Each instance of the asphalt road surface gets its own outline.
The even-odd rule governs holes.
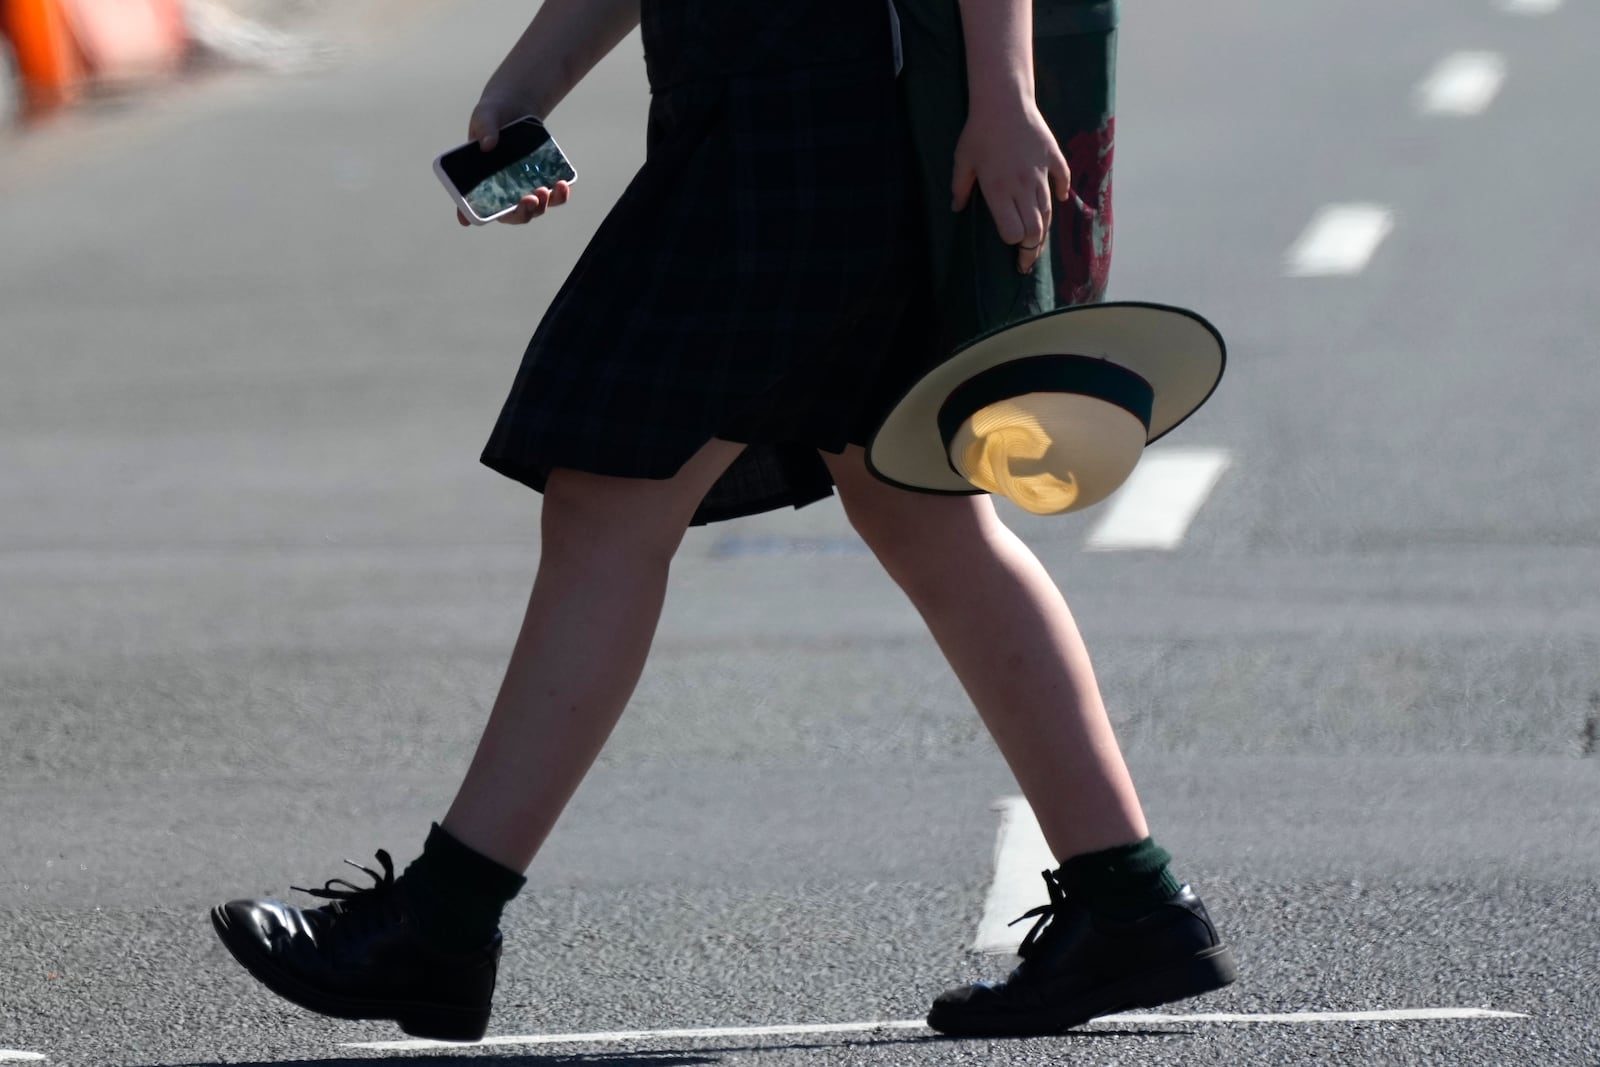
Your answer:
[[[323,1021],[268,997],[228,960],[204,918],[215,901],[318,883],[383,846],[405,861],[447,804],[494,692],[536,561],[537,497],[475,462],[533,324],[641,154],[645,95],[636,41],[624,45],[550,120],[582,175],[573,203],[530,229],[459,230],[428,164],[459,139],[478,88],[526,17],[527,4],[479,0],[388,8],[334,64],[209,79],[0,144],[0,1054],[82,1065],[359,1062],[651,1065],[967,1064],[1600,1064],[1600,375],[1597,6],[1589,2],[1128,3],[1121,52],[1114,298],[1170,301],[1203,310],[1231,341],[1231,368],[1215,400],[1149,459],[1211,456],[1211,474],[1169,548],[1095,548],[1101,513],[1015,524],[1069,591],[1156,831],[1222,923],[1243,972],[1232,989],[1173,1009],[1218,1019],[1118,1020],[1048,1041],[945,1041],[918,1027],[741,1031],[918,1019],[938,990],[1008,965],[970,950],[995,874],[996,802],[1017,790],[910,609],[854,540],[833,503],[693,533],[682,555],[656,653],[630,713],[507,915],[508,948],[490,1034],[583,1039],[418,1051],[351,1047],[401,1037],[391,1026]],[[1429,1019],[1427,1008],[1509,1013]]]

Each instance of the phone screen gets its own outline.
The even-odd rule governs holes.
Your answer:
[[[442,156],[441,167],[448,178],[480,218],[489,218],[507,210],[540,187],[553,188],[558,180],[575,180],[575,172],[543,125],[531,117],[513,123],[502,129],[494,149],[485,152],[476,142],[454,150]]]

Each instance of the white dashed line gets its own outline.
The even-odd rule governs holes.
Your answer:
[[[995,806],[1000,813],[1000,825],[994,852],[994,876],[973,946],[974,951],[994,954],[1015,952],[1029,924],[1009,925],[1018,917],[1046,899],[1040,873],[1058,866],[1024,797],[1014,796],[1000,799]]]
[[[1180,544],[1192,520],[1231,461],[1227,453],[1220,450],[1186,449],[1162,449],[1146,453],[1127,481],[1110,500],[1104,516],[1090,532],[1085,547],[1091,551],[1135,550],[1172,550]]]
[[[1518,15],[1531,16],[1545,15],[1553,12],[1562,6],[1563,0],[1500,0],[1499,7],[1505,12]]]
[[[1287,272],[1294,277],[1354,275],[1365,268],[1380,244],[1393,229],[1393,212],[1379,205],[1352,203],[1326,206],[1318,212],[1300,238],[1289,250],[1286,257]]]
[[[469,1044],[423,1040],[409,1040],[345,1043],[342,1048],[386,1052],[416,1051],[463,1047],[495,1047],[651,1043],[670,1041],[799,1036],[928,1030],[923,1019],[826,1024],[619,1031],[546,1035],[512,1035],[491,1037]],[[1103,1025],[1296,1024],[1322,1024],[1352,1022],[1431,1022],[1529,1018],[1526,1014],[1479,1008],[1423,1008],[1370,1011],[1334,1012],[1319,1011],[1276,1013],[1196,1013],[1192,1014],[1122,1013],[1098,1017],[1093,1023]]]
[[[1424,115],[1444,115],[1467,116],[1480,114],[1492,103],[1505,79],[1506,67],[1502,57],[1493,52],[1461,52],[1445,57],[1418,86],[1415,95],[1417,110]]]
[[[42,1062],[48,1058],[44,1055],[39,1053],[19,1050],[0,1049],[0,1062]]]

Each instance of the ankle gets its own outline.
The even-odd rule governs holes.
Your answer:
[[[484,945],[494,938],[504,906],[521,890],[526,878],[465,846],[437,824],[432,826],[420,856],[409,865],[397,881],[397,888],[424,939],[445,951],[464,951]]]
[[[1071,857],[1058,868],[1057,876],[1066,891],[1082,900],[1091,911],[1109,918],[1125,921],[1140,918],[1171,899],[1182,887],[1170,870],[1171,854],[1148,837],[1133,843]]]

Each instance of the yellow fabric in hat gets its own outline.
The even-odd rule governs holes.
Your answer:
[[[1053,515],[1098,503],[1122,484],[1137,462],[1145,443],[1145,427],[1127,410],[1094,397],[1062,393],[1034,393],[988,405],[963,423],[950,444],[950,458],[955,469],[975,487],[1003,496],[1031,514]]]

